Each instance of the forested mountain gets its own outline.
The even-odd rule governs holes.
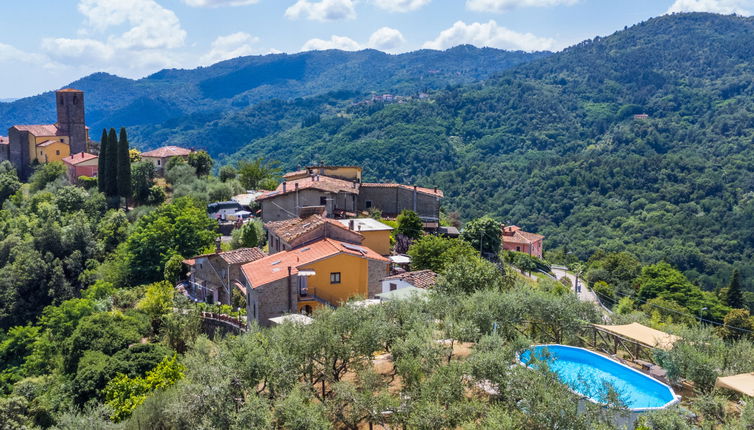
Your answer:
[[[515,223],[547,235],[546,247],[587,258],[597,250],[630,250],[646,262],[666,260],[709,288],[720,285],[729,275],[731,266],[739,266],[750,277],[754,250],[754,60],[754,18],[696,13],[668,15],[648,20],[607,37],[588,40],[554,55],[512,69],[483,83],[435,92],[430,100],[401,105],[350,107],[347,115],[323,116],[319,123],[290,130],[254,141],[229,160],[260,155],[279,160],[289,168],[315,161],[363,164],[367,178],[413,181],[444,188],[446,209],[459,211],[465,219],[491,213],[501,221]],[[633,117],[646,112],[647,118]]]
[[[391,55],[373,50],[347,52],[334,50],[242,57],[191,70],[164,70],[142,79],[132,80],[103,73],[94,74],[67,85],[86,92],[87,123],[94,130],[115,126],[128,126],[135,144],[143,148],[171,144],[207,149],[212,155],[233,153],[243,144],[270,132],[284,129],[286,123],[280,120],[292,115],[301,120],[301,113],[308,114],[313,107],[311,101],[274,102],[270,104],[258,104],[270,100],[286,100],[335,92],[335,98],[365,98],[372,92],[410,95],[419,92],[478,81],[508,68],[550,54],[515,52],[468,46],[459,46],[445,51],[424,50],[398,55]],[[54,92],[48,92],[40,95],[0,104],[0,131],[16,124],[50,123],[55,121]]]

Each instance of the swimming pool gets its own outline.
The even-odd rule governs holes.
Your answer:
[[[676,403],[680,400],[669,386],[621,363],[585,349],[562,345],[537,345],[519,354],[521,364],[532,367],[537,365],[531,361],[532,350],[537,359],[546,362],[551,371],[574,392],[596,403],[606,404],[610,386],[623,403],[631,410],[637,412],[663,408]]]

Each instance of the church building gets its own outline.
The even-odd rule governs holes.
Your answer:
[[[72,89],[63,89],[56,92],[57,123],[53,124],[37,125],[15,125],[8,130],[8,158],[18,171],[19,177],[23,180],[27,179],[32,172],[35,164],[41,164],[56,161],[61,161],[72,154],[88,152],[88,129],[85,124],[84,95],[83,91]]]

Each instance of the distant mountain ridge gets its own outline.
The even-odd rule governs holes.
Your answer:
[[[354,93],[387,92],[407,94],[478,81],[516,65],[549,55],[545,52],[535,53],[512,52],[489,48],[477,48],[466,45],[443,51],[423,50],[397,55],[391,55],[375,50],[348,52],[334,50],[242,57],[191,70],[165,69],[142,79],[133,80],[98,72],[67,85],[86,92],[87,122],[92,129],[126,126],[133,129],[134,142],[145,147],[154,147],[166,143],[178,143],[198,148],[208,148],[213,154],[232,153],[256,136],[239,133],[232,141],[207,143],[211,136],[182,136],[182,130],[201,128],[210,121],[221,121],[227,116],[269,100],[286,100],[345,91]],[[54,93],[48,92],[0,105],[0,134],[15,124],[55,122]]]

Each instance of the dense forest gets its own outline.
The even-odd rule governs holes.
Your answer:
[[[230,154],[251,140],[287,128],[287,118],[297,117],[296,124],[306,119],[310,112],[300,113],[312,108],[318,113],[322,108],[315,105],[327,104],[327,100],[301,101],[296,98],[318,96],[334,92],[355,100],[367,99],[372,93],[387,93],[408,96],[425,91],[478,81],[502,70],[548,55],[548,52],[534,53],[512,52],[490,48],[477,48],[466,45],[442,51],[424,50],[397,55],[391,55],[373,50],[346,52],[333,50],[241,57],[190,70],[166,69],[136,81],[103,73],[94,74],[67,85],[85,91],[87,124],[94,130],[116,124],[128,127],[134,144],[140,149],[150,149],[167,144],[176,144],[209,151],[211,155]],[[14,124],[30,124],[51,123],[55,121],[54,92],[48,92],[40,95],[0,104],[0,130],[6,130]]]
[[[362,164],[369,180],[399,180],[439,186],[445,191],[444,207],[468,219],[491,213],[501,222],[514,223],[546,235],[546,247],[586,259],[599,248],[614,251],[628,250],[647,262],[666,260],[709,289],[725,284],[733,266],[740,267],[746,278],[754,276],[751,263],[754,246],[752,231],[754,153],[751,147],[754,136],[753,73],[754,19],[698,13],[663,16],[646,21],[604,38],[589,40],[550,56],[517,67],[482,83],[433,92],[431,99],[400,105],[351,106],[345,115],[323,115],[319,123],[285,131],[254,141],[228,160],[259,155],[281,160],[289,169],[315,161]]]

